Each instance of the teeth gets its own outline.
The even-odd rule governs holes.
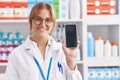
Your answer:
[[[38,28],[36,29],[44,31],[46,29],[42,28]]]
[[[42,29],[39,30],[46,30],[44,29],[40,28]]]

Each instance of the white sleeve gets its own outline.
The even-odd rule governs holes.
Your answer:
[[[77,67],[77,64],[75,70],[70,70],[70,69],[66,64],[66,68],[67,72],[66,70],[67,74],[67,80],[82,80],[82,77],[80,72],[79,71]]]
[[[4,77],[4,80],[19,80],[18,77],[18,75],[16,69],[17,65],[15,61],[16,61],[13,53],[12,52],[10,56],[9,57],[9,58],[6,70]]]

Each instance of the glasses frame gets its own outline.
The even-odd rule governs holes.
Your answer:
[[[49,18],[43,19],[40,17],[37,16],[33,18],[33,20],[34,24],[39,25],[44,21],[45,21],[45,25],[48,27],[52,27],[54,25],[54,21],[53,20]]]

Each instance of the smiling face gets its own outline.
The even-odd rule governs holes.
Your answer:
[[[29,17],[30,29],[32,32],[34,37],[47,37],[48,35],[51,31],[51,30],[55,28],[56,23],[55,12],[53,8],[50,4],[46,3],[37,3],[32,9]]]
[[[53,28],[53,23],[52,25],[53,22],[51,18],[50,13],[47,9],[41,9],[43,10],[39,10],[39,12],[38,16],[34,17],[32,21],[32,31],[34,36],[41,37],[47,37],[49,33],[50,33]],[[51,23],[51,25],[46,25],[50,23]]]

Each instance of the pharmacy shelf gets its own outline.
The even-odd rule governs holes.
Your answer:
[[[0,62],[0,66],[7,66],[7,62]]]
[[[28,20],[0,20],[0,23],[28,23]],[[57,20],[58,24],[60,22],[65,22],[63,23],[68,22],[81,22],[83,20],[81,19],[63,19],[65,20],[61,19],[59,19]]]
[[[27,20],[0,20],[0,23],[27,23],[29,21]]]
[[[65,22],[63,23],[70,22],[81,22],[83,20],[81,19],[63,19],[65,20],[61,19],[59,19],[57,20],[58,24],[60,22]]]
[[[77,64],[84,64],[84,62],[82,61],[76,61]]]
[[[120,15],[89,15],[85,17],[86,19],[86,23],[89,25],[94,25],[92,24],[97,25],[108,25],[119,24],[120,22],[119,23]]]
[[[120,62],[118,61],[120,61],[120,57],[114,57],[102,58],[94,57],[96,58],[92,57],[94,58],[88,58],[86,59],[86,63],[88,67],[114,67],[118,66],[119,67],[120,66]]]
[[[59,19],[58,18],[57,23],[64,23],[62,24],[70,23],[77,23],[80,28],[79,27],[80,32],[81,48],[81,54],[82,60],[81,61],[77,61],[75,62],[79,65],[78,69],[79,68],[82,74],[84,80],[88,80],[88,68],[91,67],[120,67],[120,57],[101,58],[91,57],[93,58],[88,58],[87,55],[87,32],[89,31],[93,32],[95,36],[101,35],[106,39],[110,39],[117,42],[118,44],[118,52],[120,49],[120,15],[86,15],[87,11],[86,9],[87,9],[86,3],[87,5],[87,0],[80,0],[81,2],[81,10],[82,16],[81,14],[82,19]],[[29,30],[29,24],[28,20],[0,20],[0,30],[4,32],[6,32],[10,31],[15,32],[16,30],[20,32],[26,34],[23,36],[27,37]],[[6,63],[0,63],[0,66],[5,66],[8,64]],[[110,25],[112,26],[109,26]],[[120,52],[119,53],[120,55]]]

